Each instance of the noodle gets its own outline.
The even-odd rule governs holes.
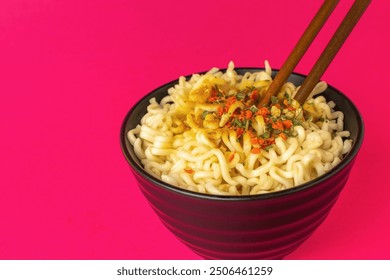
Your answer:
[[[327,87],[325,82],[319,82],[303,106],[293,99],[299,88],[290,82],[285,83],[278,95],[272,98],[269,107],[258,107],[257,103],[272,81],[271,68],[266,60],[265,70],[241,75],[237,74],[231,61],[224,73],[215,68],[204,74],[195,74],[188,80],[181,76],[177,84],[168,90],[168,94],[159,104],[155,99],[151,99],[145,115],[138,126],[128,132],[127,136],[137,156],[147,172],[169,184],[192,191],[217,195],[249,195],[266,193],[290,188],[305,183],[327,172],[339,163],[343,157],[351,148],[352,140],[348,139],[350,133],[344,130],[344,114],[334,109],[336,104],[320,95]]]

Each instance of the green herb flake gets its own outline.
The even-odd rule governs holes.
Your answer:
[[[217,94],[217,98],[218,97],[220,98],[225,96],[224,92],[217,86],[219,85],[214,85],[214,90],[215,90]]]
[[[284,96],[288,103],[291,104],[292,100],[289,94],[287,93],[285,93]]]
[[[202,112],[201,117],[203,120],[205,119],[207,115],[211,113],[211,112],[205,110],[205,111]]]
[[[302,126],[302,122],[301,121],[296,119],[295,117],[293,120],[292,118],[292,122],[294,126]]]
[[[259,110],[255,105],[252,105],[249,110],[254,114]]]
[[[282,133],[281,132],[281,130],[275,129],[274,128],[273,133],[278,134]]]
[[[269,145],[265,147],[265,151],[269,152],[268,151],[273,147],[273,144]]]
[[[265,139],[270,137],[270,133],[267,131],[265,131],[261,137]]]
[[[243,128],[245,127],[245,123],[236,118],[234,118],[232,124],[234,126],[239,128]]]
[[[293,137],[294,135],[293,130],[291,129],[285,129],[283,132],[289,137]]]
[[[321,122],[325,122],[326,119],[322,117],[318,120]]]
[[[242,92],[238,92],[236,95],[237,100],[241,100],[245,99],[246,95],[246,93],[241,91]]]
[[[271,96],[271,103],[274,104],[278,103],[279,101],[279,99],[275,96]]]
[[[249,128],[250,122],[251,124],[250,120],[245,120],[245,130],[247,131]]]

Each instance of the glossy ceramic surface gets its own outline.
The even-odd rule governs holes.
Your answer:
[[[293,251],[312,234],[317,227],[324,221],[347,181],[350,172],[363,140],[363,121],[356,107],[346,96],[336,89],[330,86],[324,94],[327,100],[333,100],[337,105],[337,109],[343,111],[345,115],[344,125],[346,129],[350,131],[353,142],[352,149],[339,165],[326,174],[308,183],[286,190],[263,195],[245,196],[220,196],[200,194],[184,190],[167,184],[155,178],[144,171],[135,155],[132,147],[126,138],[127,131],[135,127],[145,113],[150,98],[156,97],[157,101],[167,94],[167,89],[177,82],[173,81],[155,90],[141,100],[129,111],[122,125],[120,139],[123,152],[142,192],[164,224],[180,240],[198,254],[207,259],[281,259]],[[297,74],[292,74],[289,80],[296,84],[302,84],[304,76]],[[236,72],[256,71],[260,68],[237,68]]]

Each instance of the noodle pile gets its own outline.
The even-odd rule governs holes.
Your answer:
[[[127,136],[145,170],[166,183],[195,192],[219,195],[247,195],[260,194],[287,189],[309,181],[327,172],[339,163],[343,157],[351,148],[352,140],[348,139],[350,133],[343,128],[343,113],[334,109],[336,104],[332,101],[327,102],[323,96],[316,96],[327,88],[326,82],[319,82],[303,106],[293,98],[299,88],[289,82],[285,83],[277,96],[272,98],[269,107],[258,107],[258,101],[272,81],[270,64],[266,61],[264,71],[238,75],[234,69],[234,64],[230,62],[225,73],[215,67],[204,74],[194,74],[188,81],[183,77],[179,78],[178,84],[168,90],[168,95],[159,102],[152,98],[145,114],[138,126],[128,132]]]

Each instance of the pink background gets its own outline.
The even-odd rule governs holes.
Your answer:
[[[122,120],[132,105],[140,98],[160,85],[184,75],[209,69],[214,66],[224,68],[231,59],[238,66],[263,66],[263,60],[268,59],[274,68],[279,68],[322,2],[302,0],[288,1],[141,1],[107,0],[82,1],[70,0],[1,0],[0,6],[0,259],[201,259],[179,241],[162,225],[141,194],[120,149],[119,132]],[[349,181],[328,218],[306,242],[286,259],[390,259],[390,187],[388,165],[389,152],[388,93],[389,38],[388,25],[390,1],[373,2],[328,70],[323,79],[347,94],[361,110],[365,120],[366,134],[364,143]],[[307,73],[338,23],[353,1],[342,0],[318,39],[297,68],[296,72]]]

